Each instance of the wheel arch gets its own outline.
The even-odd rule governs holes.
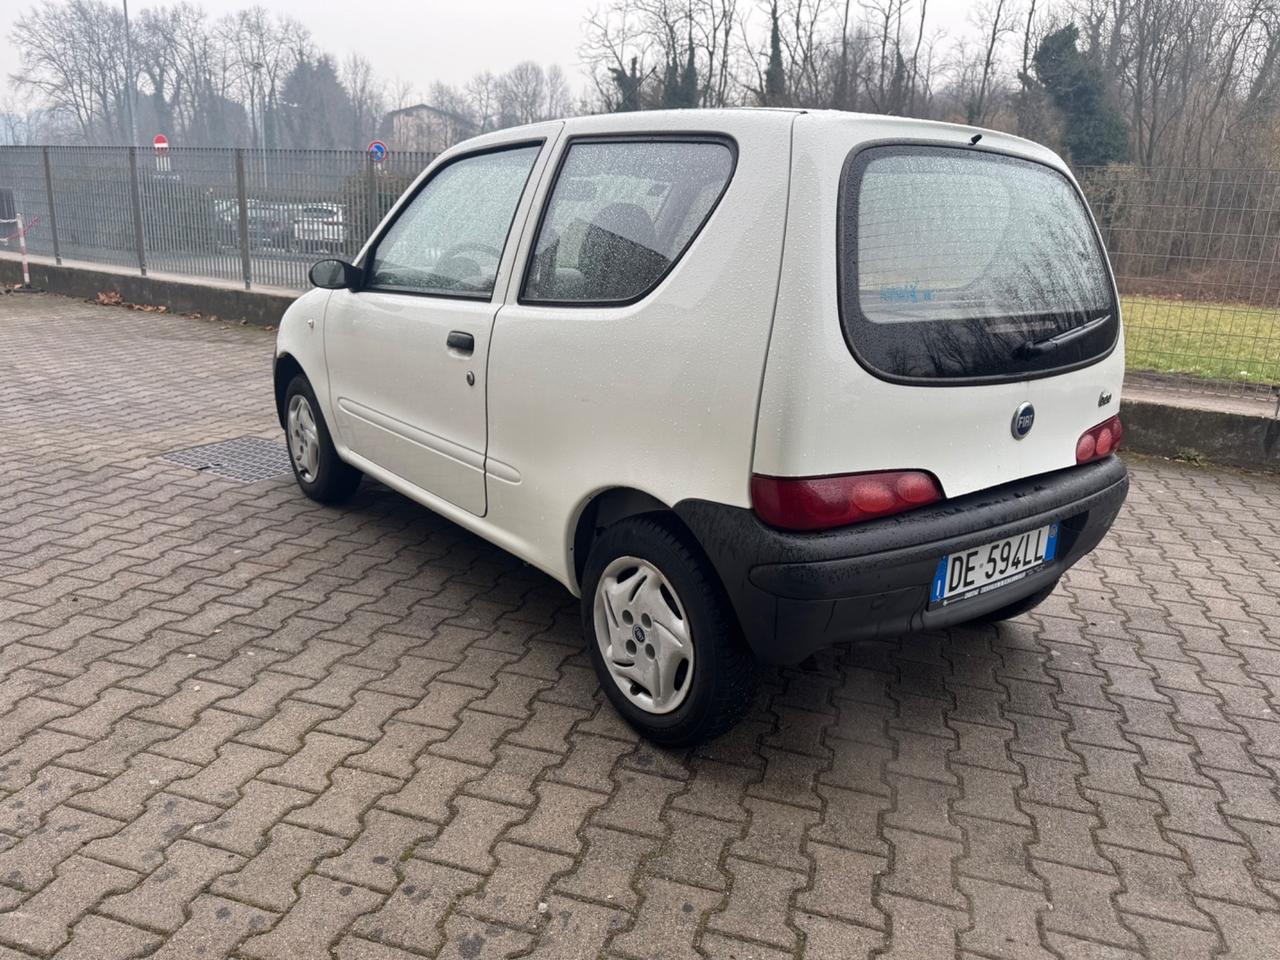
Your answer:
[[[284,406],[285,394],[290,382],[299,374],[307,376],[301,365],[291,354],[284,352],[276,357],[273,366],[274,393],[278,419],[282,428],[285,426],[285,411]]]
[[[623,520],[642,515],[660,515],[664,522],[676,528],[703,552],[697,538],[672,507],[650,494],[635,488],[618,486],[597,491],[582,503],[577,513],[569,543],[570,555],[570,568],[573,575],[575,592],[580,590],[587,560],[593,544],[605,530]]]

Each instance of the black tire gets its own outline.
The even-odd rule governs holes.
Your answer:
[[[591,549],[584,572],[581,603],[584,635],[600,684],[616,710],[640,734],[662,747],[687,747],[712,739],[731,729],[751,706],[755,690],[755,664],[719,579],[687,533],[656,515],[626,519],[606,529]],[[683,701],[670,713],[654,714],[630,702],[608,669],[596,635],[595,602],[597,587],[607,567],[616,559],[629,556],[649,562],[669,582],[683,608],[694,652],[693,665]]]
[[[1006,606],[992,611],[969,622],[977,624],[989,623],[993,624],[1008,620],[1030,611],[1037,607],[1047,599],[1054,591],[1059,583],[1055,580],[1046,587]]]
[[[303,374],[298,374],[289,383],[284,396],[284,412],[286,439],[290,462],[296,482],[305,495],[311,499],[324,504],[336,504],[346,501],[354,494],[362,478],[361,471],[341,460],[336,450],[310,383]],[[295,396],[305,400],[314,418],[317,448],[315,475],[307,476],[308,471],[301,470],[289,436],[289,418]]]

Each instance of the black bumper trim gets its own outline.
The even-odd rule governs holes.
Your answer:
[[[699,500],[681,501],[674,509],[697,538],[721,577],[750,645],[760,659],[774,663],[795,663],[829,644],[949,625],[978,617],[1046,587],[1095,547],[1115,519],[1128,491],[1128,476],[1123,462],[1114,456],[1103,461],[1022,480],[880,520],[820,533],[792,533],[765,526],[750,510]],[[1018,582],[988,595],[928,610],[929,589],[939,557],[1051,523],[1061,523],[1058,560]]]

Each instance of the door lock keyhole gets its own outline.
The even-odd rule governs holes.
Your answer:
[[[474,386],[475,382],[475,375],[473,371],[468,371],[466,375],[466,380],[469,386]]]

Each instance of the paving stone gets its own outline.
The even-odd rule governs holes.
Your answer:
[[[807,847],[814,864],[811,888],[796,897],[795,905],[800,910],[832,919],[849,921],[866,927],[883,928],[885,920],[882,913],[874,904],[875,881],[888,870],[886,858],[814,843]]]
[[[1030,871],[1028,849],[1034,838],[1033,829],[1003,822],[966,817],[956,817],[957,824],[964,830],[967,848],[965,856],[958,861],[957,868],[962,875],[998,882],[1035,891],[1041,890],[1043,882]]]
[[[21,904],[19,909],[0,915],[0,942],[40,954],[51,954],[70,939],[70,926],[108,893],[125,889],[137,882],[138,876],[131,871],[78,856],[69,859],[59,867],[57,878]]]
[[[361,831],[365,814],[380,797],[401,787],[401,781],[375,774],[338,767],[333,773],[330,785],[321,795],[306,806],[293,809],[285,818],[286,822],[353,838]]]
[[[587,842],[587,850],[572,871],[557,882],[556,889],[561,892],[582,899],[629,910],[634,909],[638,898],[632,884],[639,862],[659,848],[659,842],[653,839],[623,832],[588,826],[581,831]]]
[[[644,960],[657,956],[678,960],[698,960],[699,954],[693,944],[703,916],[721,902],[721,895],[695,887],[657,878],[649,878],[642,885],[643,899],[632,927],[612,940],[611,950],[621,956]]]
[[[804,955],[811,960],[869,960],[885,941],[885,933],[820,916],[798,913],[794,921],[804,935]],[[731,960],[753,956],[752,952],[739,951],[729,954]]]
[[[152,957],[162,960],[186,960],[197,957],[222,957],[230,955],[237,944],[274,923],[276,919],[275,915],[235,901],[204,894],[192,904],[189,918],[177,932],[166,940],[162,946]]]
[[[451,802],[463,785],[486,774],[485,768],[424,754],[416,763],[417,771],[412,778],[400,791],[383,797],[379,802],[380,807],[402,814],[441,823],[448,821],[452,815]]]
[[[1053,906],[1052,912],[1044,914],[1044,928],[1076,937],[1123,947],[1137,945],[1137,941],[1117,915],[1115,899],[1122,888],[1118,877],[1065,865],[1035,860],[1032,868],[1047,882],[1049,899]]]
[[[559,760],[556,754],[503,743],[497,745],[494,756],[489,760],[489,771],[480,778],[468,782],[465,787],[467,793],[483,798],[523,806],[533,806],[537,799],[533,791],[535,782],[543,775],[544,771]]]
[[[881,905],[888,915],[892,933],[886,944],[887,949],[878,956],[901,960],[950,960],[956,956],[956,938],[958,933],[972,923],[964,912],[936,904],[903,897],[889,895],[881,897]]]
[[[594,814],[593,821],[598,825],[661,837],[665,835],[666,828],[661,819],[662,810],[672,795],[681,789],[681,783],[673,780],[624,770],[616,773],[617,787],[609,801]]]
[[[1191,927],[1209,928],[1211,923],[1208,917],[1197,908],[1183,889],[1182,879],[1190,874],[1190,868],[1181,861],[1162,856],[1105,845],[1102,852],[1116,864],[1124,890],[1117,896],[1117,905],[1122,910],[1143,914]]]
[[[207,823],[219,814],[219,808],[182,797],[162,793],[151,799],[144,814],[132,821],[117,833],[91,842],[84,848],[87,855],[143,873],[151,872],[163,862],[165,848],[195,825]]]
[[[1275,944],[1280,941],[1280,919],[1275,912],[1265,912],[1246,907],[1201,898],[1196,904],[1213,917],[1225,943],[1227,955],[1242,960],[1268,960],[1275,955]],[[1165,931],[1169,936],[1169,945],[1181,954],[1187,945],[1187,941],[1178,939],[1186,928],[1176,927]]]
[[[951,883],[951,863],[963,854],[963,844],[921,834],[899,830],[886,830],[885,835],[891,846],[890,870],[882,879],[881,890],[887,893],[895,893],[917,898],[957,909],[965,909],[964,899]]]
[[[301,881],[299,899],[269,932],[250,938],[239,947],[242,956],[267,960],[295,960],[299,957],[324,956],[345,928],[358,917],[380,904],[382,897],[375,892],[318,876],[309,876]]]
[[[270,831],[268,844],[238,872],[222,875],[211,884],[210,892],[239,900],[278,913],[286,912],[295,902],[295,885],[312,871],[321,858],[338,854],[345,846],[345,842],[335,837],[286,824],[278,824]]]
[[[67,801],[104,783],[104,779],[93,775],[54,766],[42,770],[25,786],[0,801],[0,832],[15,836],[25,836],[38,828],[49,811]]]
[[[549,850],[576,856],[583,847],[582,833],[583,827],[591,813],[606,801],[607,797],[594,792],[551,782],[543,782],[535,787],[537,801],[531,814],[526,820],[513,826],[507,833],[508,839]]]
[[[90,914],[80,919],[72,929],[70,941],[56,954],[58,960],[133,960],[146,955],[162,944],[163,938],[153,933],[103,917]]]
[[[478,873],[488,873],[494,868],[494,858],[491,849],[496,839],[511,825],[524,817],[525,813],[521,808],[470,797],[459,797],[454,802],[456,813],[436,836],[420,845],[415,853],[426,859]]]
[[[237,870],[244,863],[244,858],[233,853],[178,839],[166,850],[164,863],[129,892],[109,898],[97,909],[107,916],[142,927],[174,932],[186,921],[186,909],[211,880],[225,873]]]
[[[962,878],[959,885],[968,897],[973,916],[973,927],[960,933],[959,941],[961,949],[987,956],[1033,960],[1053,960],[1054,954],[1041,945],[1036,919],[1049,903],[1039,892],[1012,889],[1002,884],[970,878]]]
[[[494,848],[497,866],[483,887],[459,902],[459,909],[474,917],[521,928],[529,932],[536,932],[542,912],[538,904],[546,902],[542,896],[555,877],[573,867],[572,858],[511,843],[498,843]]]
[[[550,896],[547,901],[546,920],[538,934],[536,945],[529,956],[532,960],[579,960],[584,957],[595,957],[601,954],[606,943],[627,925],[627,914],[620,910],[558,896]]]
[[[404,864],[402,881],[381,906],[356,920],[350,929],[353,934],[373,941],[423,954],[434,955],[441,947],[443,939],[439,928],[455,902],[481,886],[485,879],[481,876],[440,864],[412,859]]]
[[[731,853],[735,856],[756,860],[807,873],[811,863],[803,848],[805,835],[820,819],[820,812],[776,803],[756,797],[747,797],[743,803],[751,813],[746,833],[732,844]],[[738,830],[731,835],[737,836]]]
[[[329,788],[334,771],[348,756],[365,748],[362,741],[315,732],[306,735],[303,747],[282,763],[259,774],[259,779],[320,794]]]
[[[102,838],[116,833],[123,826],[120,822],[61,805],[51,810],[40,827],[0,851],[0,882],[16,889],[35,892],[54,878],[56,870],[63,861],[97,838]]]
[[[214,845],[251,858],[266,845],[269,829],[290,811],[313,801],[313,794],[290,787],[253,780],[241,789],[239,799],[212,821],[206,824],[200,835],[201,842]]]

